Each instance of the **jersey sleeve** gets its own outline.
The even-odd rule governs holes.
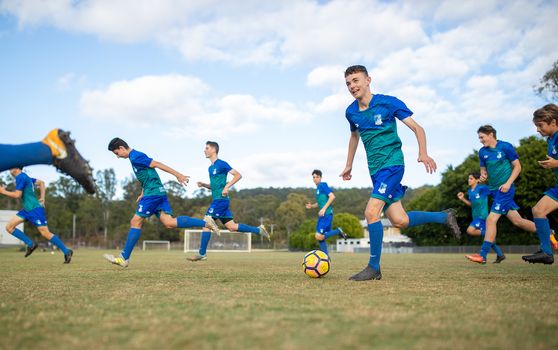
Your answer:
[[[404,102],[394,97],[393,97],[391,101],[390,102],[390,106],[391,112],[397,119],[402,120],[403,120],[413,115],[413,112],[406,106]]]
[[[131,158],[133,164],[141,165],[142,166],[146,167],[150,167],[151,163],[153,160],[154,159],[150,158],[145,154],[141,152],[136,151],[134,156],[132,160]]]
[[[484,158],[484,152],[482,148],[479,151],[478,156],[479,154],[479,159],[480,167],[486,167],[486,162]]]
[[[504,146],[503,151],[506,155],[508,159],[512,162],[520,158],[516,151],[514,146],[509,143],[505,143],[505,148]]]
[[[320,184],[320,192],[326,195],[328,195],[332,192],[327,183],[323,182],[321,183]]]
[[[488,196],[490,194],[490,190],[488,186],[484,185],[479,185],[479,192],[481,195],[482,196]]]
[[[26,177],[24,176],[17,176],[16,179],[16,191],[23,191],[26,185]]]
[[[218,166],[219,170],[219,173],[225,173],[225,174],[229,172],[233,169],[228,163],[224,161],[220,161]]]
[[[351,133],[357,130],[357,127],[354,122],[351,121],[350,116],[351,114],[349,110],[350,106],[346,111],[346,118],[349,123]]]

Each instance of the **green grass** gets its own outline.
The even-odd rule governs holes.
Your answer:
[[[519,348],[558,349],[558,271],[556,266],[536,266],[523,263],[518,255],[511,255],[500,265],[489,264],[482,266],[469,263],[460,255],[425,254],[407,255],[384,255],[382,263],[383,281],[349,282],[348,277],[364,268],[368,258],[366,254],[332,254],[333,268],[324,279],[310,279],[302,273],[300,265],[303,253],[292,253],[210,254],[208,262],[186,263],[183,252],[173,251],[134,252],[129,269],[121,269],[102,260],[103,251],[82,249],[76,252],[71,265],[62,265],[62,256],[38,251],[25,260],[21,252],[0,250],[0,349],[30,348],[131,349],[220,349],[310,349],[421,348],[436,349]]]

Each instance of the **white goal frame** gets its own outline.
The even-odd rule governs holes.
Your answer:
[[[146,243],[153,244],[167,244],[167,250],[170,251],[171,249],[171,244],[169,240],[144,240],[142,246],[142,250],[145,251],[146,249]]]
[[[247,244],[246,243],[247,249],[217,249],[211,248],[211,241],[208,247],[207,251],[215,252],[238,253],[250,253],[252,250],[252,233],[248,232],[232,232],[228,230],[220,230],[221,234],[221,237],[219,237],[213,232],[211,240],[216,240],[223,239],[223,235],[242,235],[246,236]],[[184,232],[184,253],[192,252],[196,252],[199,250],[199,246],[190,246],[190,242],[189,238],[191,233],[198,233],[201,235],[202,230],[197,229],[197,230],[186,229]]]

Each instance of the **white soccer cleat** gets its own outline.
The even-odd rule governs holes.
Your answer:
[[[259,229],[259,234],[262,236],[267,238],[269,242],[271,239],[270,240],[270,235],[263,224],[258,227]]]
[[[206,227],[208,227],[211,231],[219,236],[221,235],[220,229],[214,220],[211,216],[205,216],[204,219],[207,225]]]
[[[124,268],[128,267],[129,263],[129,260],[125,260],[122,256],[115,257],[114,255],[110,254],[104,254],[104,258],[111,263],[119,266]]]

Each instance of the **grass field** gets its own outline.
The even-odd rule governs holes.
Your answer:
[[[407,348],[430,349],[453,348],[558,349],[558,266],[536,266],[523,263],[518,255],[511,255],[500,265],[489,264],[482,266],[469,263],[460,255],[424,254],[384,255],[382,263],[383,281],[349,282],[347,277],[363,268],[367,261],[367,254],[332,254],[332,270],[325,278],[313,280],[302,274],[300,265],[303,253],[270,252],[243,254],[229,253],[211,254],[207,262],[186,263],[184,253],[176,251],[133,252],[130,268],[122,269],[104,262],[100,250],[78,250],[71,265],[62,265],[62,256],[38,251],[25,260],[22,253],[4,249],[0,251],[0,349],[80,348],[159,349],[324,349]]]

